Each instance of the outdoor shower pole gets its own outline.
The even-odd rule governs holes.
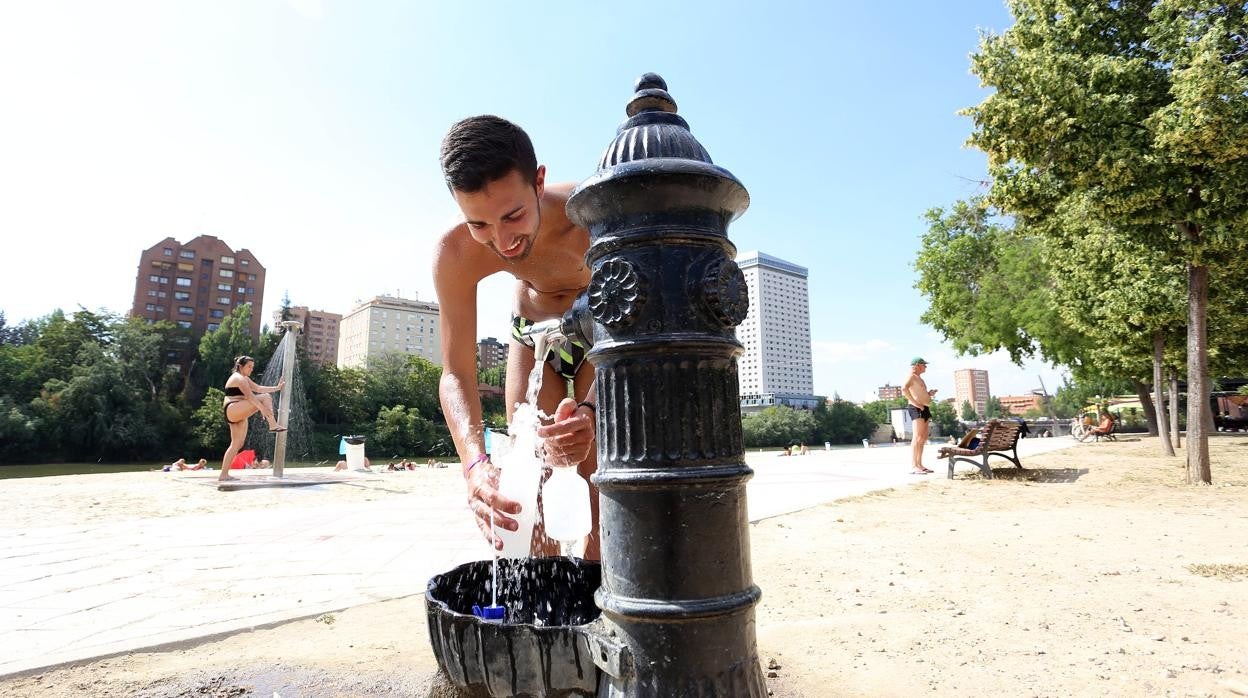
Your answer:
[[[297,359],[296,350],[296,339],[302,328],[302,323],[295,321],[284,321],[279,324],[285,329],[289,339],[283,343],[284,349],[282,360],[282,379],[285,384],[280,393],[280,407],[275,416],[280,426],[288,427],[292,401],[294,365]],[[283,477],[288,430],[276,433],[273,462],[273,476],[278,477]]]
[[[602,157],[597,172],[577,188],[566,205],[570,219],[589,230],[590,285],[564,320],[564,330],[593,341],[588,355],[596,375],[598,472],[593,477],[601,492],[602,584],[595,598],[603,613],[601,626],[590,639],[594,661],[605,672],[598,696],[767,696],[754,633],[754,609],[762,592],[752,583],[745,487],[753,472],[745,463],[739,400],[737,358],[743,350],[733,331],[749,310],[747,288],[726,229],[749,205],[747,189],[728,171],[716,165],[691,133],[659,75],[645,74],[638,81],[624,123]]]

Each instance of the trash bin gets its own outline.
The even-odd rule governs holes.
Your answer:
[[[348,469],[355,470],[362,470],[365,465],[365,437],[360,435],[349,435],[342,437],[346,444],[346,453],[345,453]]]

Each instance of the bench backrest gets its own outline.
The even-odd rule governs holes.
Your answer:
[[[989,423],[989,432],[985,438],[985,444],[982,450],[989,451],[1006,450],[1014,448],[1019,436],[1020,426],[1017,422],[1009,421]]]

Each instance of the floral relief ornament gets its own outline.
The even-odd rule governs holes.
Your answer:
[[[638,273],[632,263],[622,258],[613,258],[605,262],[593,273],[588,290],[589,306],[594,318],[599,322],[609,327],[624,327],[631,323],[645,301],[644,280]]]
[[[749,304],[748,291],[743,272],[733,260],[717,261],[711,265],[703,277],[702,298],[713,316],[725,327],[735,327],[743,321],[748,311]]]

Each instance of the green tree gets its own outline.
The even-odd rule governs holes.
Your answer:
[[[891,421],[890,410],[892,409],[906,406],[907,402],[906,398],[894,398],[896,399],[880,400],[865,403],[862,408],[871,418],[875,424],[889,424]]]
[[[229,316],[223,319],[217,330],[205,333],[199,342],[198,365],[199,386],[203,389],[210,387],[222,386],[232,371],[235,359],[241,355],[253,355],[257,353],[256,339],[250,333],[252,306],[248,303],[235,307]]]
[[[915,286],[929,303],[920,320],[940,331],[959,353],[977,355],[1005,350],[1016,364],[1038,353],[1051,362],[1076,364],[1085,351],[1086,339],[1070,326],[1058,312],[1044,258],[1042,241],[1029,231],[997,222],[983,199],[956,202],[948,211],[936,207],[927,212],[928,231],[923,236],[914,266],[919,276]]]
[[[932,420],[933,424],[939,428],[941,434],[946,435],[960,435],[962,431],[961,425],[951,403],[942,401],[932,404],[931,409]]]
[[[986,403],[984,419],[992,419],[1008,415],[998,397],[997,396],[989,396]]]
[[[200,405],[191,416],[193,438],[196,445],[208,453],[224,453],[229,445],[229,427],[223,415],[224,391],[215,387],[208,388]]]
[[[1207,426],[1209,396],[1207,331],[1209,266],[1244,248],[1242,232],[1248,216],[1248,51],[1243,50],[1246,6],[1197,0],[1128,0],[1110,3],[1056,3],[1051,0],[1008,0],[1016,23],[1002,34],[986,34],[972,60],[972,70],[993,93],[968,113],[976,123],[971,143],[989,155],[993,201],[1021,219],[1047,217],[1070,197],[1084,197],[1102,221],[1146,234],[1148,244],[1186,265],[1188,296],[1187,368],[1189,400],[1187,457],[1189,482],[1211,482]]]
[[[865,409],[847,401],[835,399],[829,403],[821,402],[812,413],[817,428],[812,437],[813,442],[824,441],[838,444],[855,443],[871,436],[879,422]],[[805,442],[799,439],[799,443]]]
[[[969,422],[974,421],[978,419],[975,409],[970,401],[964,400],[961,407],[961,420]]]
[[[773,447],[812,442],[817,425],[811,412],[793,409],[787,406],[780,405],[766,408],[759,412],[743,417],[743,434],[745,447]]]

